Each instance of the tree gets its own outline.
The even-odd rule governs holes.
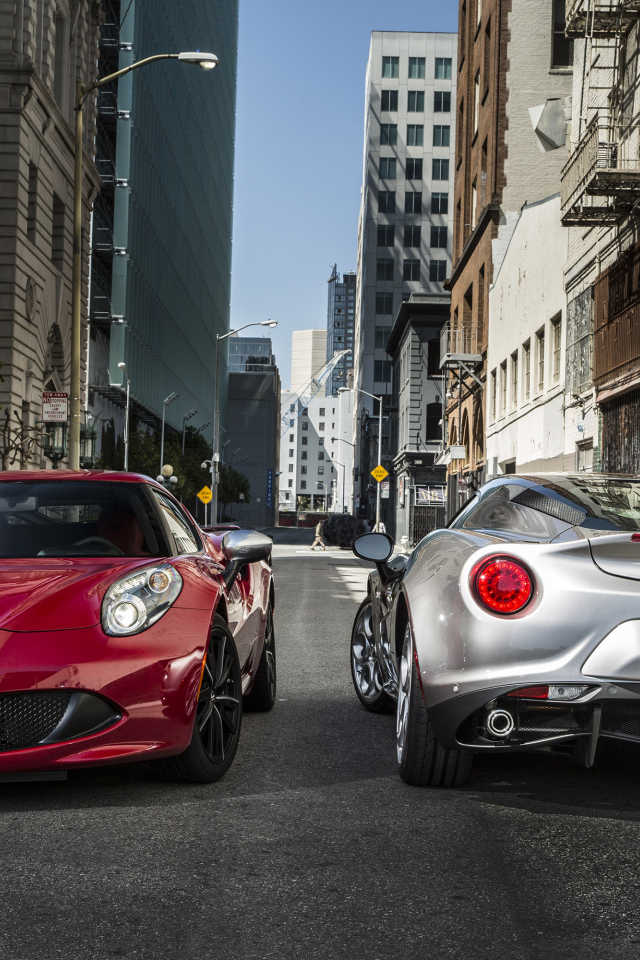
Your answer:
[[[25,469],[31,460],[37,448],[43,445],[39,428],[27,426],[16,411],[14,411],[15,421],[11,419],[9,408],[5,408],[5,417],[4,422],[0,427],[0,457],[2,464],[2,470],[6,470],[20,461],[20,469]]]
[[[247,503],[251,503],[250,486],[249,480],[245,475],[230,467],[221,464],[218,491],[218,501],[221,505],[223,514],[227,506],[231,504],[243,502]],[[244,494],[243,498],[239,495]]]
[[[323,524],[323,532],[326,542],[331,545],[336,545],[344,549],[350,549],[354,539],[358,536],[367,532],[367,526],[365,522],[350,515],[346,514],[330,514],[325,520]]]

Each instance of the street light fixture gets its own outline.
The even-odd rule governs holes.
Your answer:
[[[145,58],[90,84],[85,84],[80,80],[76,81],[75,110],[76,114],[75,133],[73,255],[72,304],[70,396],[69,465],[75,471],[80,468],[80,408],[81,378],[81,346],[82,334],[81,315],[82,293],[82,222],[83,106],[88,94],[138,68],[158,60],[173,59],[198,66],[210,72],[218,63],[218,57],[212,53],[196,51],[177,54],[158,54]]]
[[[249,327],[256,326],[268,327],[273,328],[277,327],[278,322],[273,320],[249,323],[237,329],[231,330],[225,334],[216,336],[215,394],[214,427],[214,447],[213,460],[215,464],[219,463],[219,431],[220,427],[219,422],[219,364],[220,342],[236,334]],[[212,506],[213,516],[217,518],[218,469],[212,465],[212,471],[213,493]]]
[[[342,467],[343,471],[342,497],[342,513],[345,514],[345,497],[346,475],[346,465],[336,460],[332,460],[333,463]]]
[[[343,388],[338,388],[338,393],[347,392],[351,389],[368,396],[375,400],[379,400],[379,415],[378,438],[378,465],[381,465],[382,453],[382,407],[383,395],[375,396],[360,388]],[[376,513],[376,523],[375,530],[379,532],[380,523],[381,501],[381,485],[378,481],[377,488]]]
[[[160,470],[161,474],[164,464],[164,447],[165,425],[165,419],[166,407],[176,400],[179,395],[173,391],[163,402],[162,421],[161,442]]]
[[[187,421],[197,414],[197,409],[193,408],[183,417],[182,445],[182,453],[184,456],[185,450],[186,424]]]
[[[131,381],[127,372],[127,367],[126,363],[119,363],[117,368],[124,371],[124,375],[127,382],[127,405],[125,409],[124,420],[124,472],[127,473],[129,469],[129,396],[131,385]]]

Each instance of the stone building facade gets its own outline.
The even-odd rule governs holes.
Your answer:
[[[97,0],[42,0],[38,3],[12,0],[0,0],[0,203],[2,211],[0,231],[0,355],[4,382],[0,383],[0,405],[13,417],[16,411],[30,427],[40,419],[42,390],[69,391],[70,363],[74,150],[74,106],[76,77],[88,82],[95,78],[101,5]],[[95,131],[95,97],[87,99],[84,110],[83,247],[82,320],[86,326],[91,205],[100,188],[100,179],[93,162]],[[82,350],[82,380],[86,381],[86,352]],[[36,457],[31,466],[46,466]]]

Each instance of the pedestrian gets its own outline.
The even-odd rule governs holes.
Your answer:
[[[381,520],[378,526],[378,532],[382,533],[386,533],[386,527],[384,523]]]
[[[317,524],[315,530],[315,539],[311,547],[311,550],[314,550],[315,546],[318,545],[323,549],[321,550],[327,550],[323,540],[323,522],[320,520]]]

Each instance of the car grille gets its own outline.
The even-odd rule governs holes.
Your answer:
[[[71,697],[71,691],[55,691],[38,692],[0,695],[0,751],[5,751],[35,746],[47,737],[59,724],[68,708]]]
[[[575,708],[529,705],[518,705],[517,711],[518,715],[517,729],[519,733],[524,734],[532,733],[546,735],[585,731],[589,725],[590,710],[583,708]]]
[[[614,733],[640,738],[640,702],[636,701],[618,702],[607,701],[603,703],[603,708],[600,728],[601,732]]]

